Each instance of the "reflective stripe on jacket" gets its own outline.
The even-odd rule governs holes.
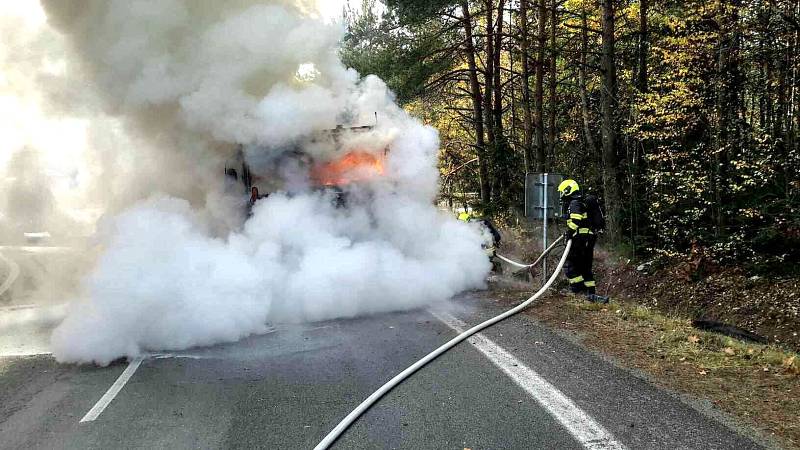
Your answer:
[[[566,224],[571,233],[576,234],[594,234],[591,228],[591,224],[588,217],[588,214],[582,201],[578,198],[574,198],[569,202],[566,218]]]

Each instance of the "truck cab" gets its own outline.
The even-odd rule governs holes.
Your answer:
[[[253,206],[259,199],[267,197],[274,192],[285,192],[290,194],[310,190],[332,192],[335,203],[339,206],[346,206],[347,187],[352,184],[362,182],[384,174],[384,164],[388,148],[376,153],[359,149],[345,143],[349,135],[369,133],[375,127],[371,126],[345,127],[340,125],[333,129],[320,131],[294,144],[278,148],[239,145],[233,157],[226,161],[224,169],[226,187],[229,191],[249,196],[249,207]]]

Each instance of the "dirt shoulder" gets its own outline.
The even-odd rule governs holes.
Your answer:
[[[631,301],[602,305],[590,304],[579,298],[554,294],[524,312],[539,321],[569,334],[588,348],[606,355],[622,366],[638,370],[647,375],[656,384],[700,400],[706,400],[716,408],[771,437],[784,448],[800,448],[800,356],[793,352],[776,346],[747,343],[718,334],[700,331],[692,327],[690,319],[664,315],[657,310]],[[516,288],[494,286],[487,294],[492,300],[510,305],[519,302],[526,292]]]
[[[605,289],[614,297],[628,298],[642,304],[656,308],[665,313],[696,319],[701,318],[724,322],[758,334],[770,342],[800,351],[800,281],[796,278],[769,278],[762,276],[750,276],[739,268],[704,267],[695,260],[673,261],[660,268],[653,264],[610,264],[607,255],[601,255],[599,270]]]

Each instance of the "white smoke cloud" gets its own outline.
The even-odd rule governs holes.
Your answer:
[[[80,102],[88,94],[70,95],[72,108],[92,102],[92,125],[118,119],[122,130],[110,136],[88,133],[94,162],[103,168],[99,191],[111,197],[95,238],[100,255],[52,336],[53,352],[60,361],[105,364],[118,357],[232,341],[266,330],[269,323],[319,320],[419,307],[446,299],[463,290],[481,287],[489,264],[481,248],[481,232],[439,211],[432,205],[437,192],[438,134],[399,109],[383,81],[372,75],[362,79],[338,60],[337,47],[343,29],[314,17],[311,2],[237,0],[228,2],[181,0],[43,0],[49,23],[68,40],[70,65],[94,98]],[[253,166],[293,147],[322,161],[340,159],[344,148],[384,157],[383,176],[348,187],[346,207],[336,207],[333,194],[309,187],[307,175],[259,201],[244,223],[244,194],[226,191],[221,169],[240,143]],[[374,123],[376,112],[379,119],[376,128],[364,133],[342,133],[338,146],[317,142],[311,136],[340,124],[364,125]]]
[[[486,268],[480,250],[480,239],[472,229],[440,216],[437,211],[413,201],[388,200],[369,214],[363,209],[336,209],[322,193],[290,198],[279,194],[262,201],[243,232],[230,235],[226,240],[208,238],[203,226],[185,201],[162,198],[143,203],[115,218],[104,232],[108,248],[85,286],[89,300],[74,303],[66,320],[56,330],[52,338],[54,354],[62,361],[95,361],[103,365],[121,355],[137,355],[146,350],[179,349],[234,340],[267,330],[266,323],[308,321],[417,307],[446,299],[465,288],[480,287]]]

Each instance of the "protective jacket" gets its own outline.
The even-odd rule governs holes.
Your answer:
[[[581,197],[572,197],[569,201],[566,213],[566,223],[569,236],[580,235],[592,235],[594,232],[591,227],[591,223],[589,219],[588,213]]]

